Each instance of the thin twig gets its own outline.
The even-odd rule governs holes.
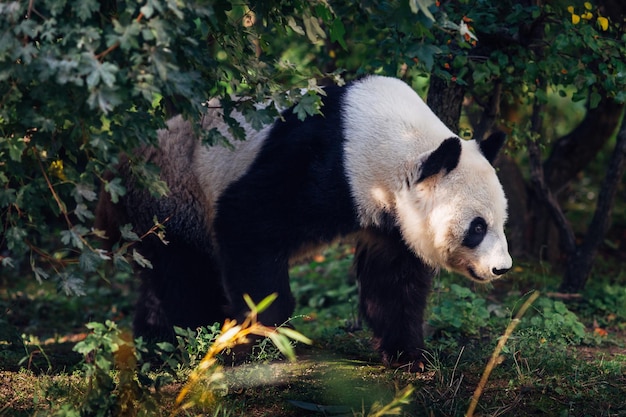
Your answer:
[[[120,42],[118,41],[112,45],[102,52],[96,55],[95,56],[96,59],[100,61],[107,55],[111,52],[118,48],[120,46]],[[136,19],[135,19],[137,23],[140,23],[144,15],[140,12]]]
[[[492,371],[496,365],[501,351],[516,327],[527,310],[540,294],[540,291],[535,291],[526,301],[521,307],[506,329],[504,335],[500,338],[496,347],[486,367],[473,395],[469,406],[465,416],[469,417],[473,416],[480,397],[484,389],[488,379]]]
[[[66,208],[55,189],[48,176],[41,160],[39,157],[37,148],[33,145],[33,150],[36,159],[38,163],[43,176],[51,193],[61,212],[62,213],[67,225],[70,230],[74,229],[74,225],[70,219]],[[78,237],[83,244],[89,249],[93,252],[97,252],[81,234],[77,234]]]
[[[564,248],[566,254],[573,254],[576,249],[576,239],[572,228],[564,214],[556,198],[549,188],[545,180],[545,176],[541,160],[541,154],[539,144],[529,136],[526,142],[528,153],[531,177],[531,182],[538,197],[544,205],[557,227],[560,235],[560,241]],[[541,130],[541,115],[543,112],[543,106],[537,98],[533,108],[531,131],[539,136]]]

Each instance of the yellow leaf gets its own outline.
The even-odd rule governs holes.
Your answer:
[[[589,20],[593,18],[593,14],[590,12],[586,12],[580,16],[582,17],[580,18],[587,20]]]
[[[65,181],[67,179],[65,174],[64,171],[64,167],[63,160],[58,160],[54,161],[50,164],[49,171],[54,175],[60,179]]]
[[[575,25],[579,23],[580,21],[580,16],[575,14],[572,14],[572,23]]]
[[[592,6],[590,2],[585,2],[584,5],[585,9],[590,10],[592,10]]]
[[[574,8],[573,6],[569,6],[568,5],[567,10],[570,14],[573,14],[574,12]]]
[[[608,29],[609,20],[605,17],[599,16],[597,20],[597,22],[600,26],[603,31],[609,30]]]

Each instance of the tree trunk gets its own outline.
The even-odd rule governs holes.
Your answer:
[[[541,154],[538,140],[529,134],[526,143],[528,154],[530,169],[530,179],[534,195],[545,208],[556,225],[559,232],[561,247],[566,254],[570,255],[575,251],[576,245],[574,233],[567,219],[561,209],[560,205],[551,191],[545,179],[545,174],[541,159]],[[539,138],[542,131],[542,114],[544,110],[544,105],[536,98],[531,119],[531,133],[534,133]]]
[[[602,242],[610,224],[611,214],[617,190],[626,169],[626,118],[624,116],[606,176],[603,182],[598,198],[597,206],[592,220],[582,244],[576,248],[575,252],[569,256],[561,286],[561,290],[565,292],[576,292],[582,290],[590,273],[599,246]]]
[[[547,160],[543,163],[544,177],[547,187],[556,200],[570,182],[595,158],[619,125],[622,115],[624,106],[608,100],[603,100],[597,108],[589,110],[581,123],[571,132],[556,141]],[[529,204],[530,233],[528,253],[535,257],[553,262],[561,261],[562,256],[563,242],[559,242],[559,231],[541,196],[532,192]]]
[[[596,108],[588,110],[585,118],[573,131],[557,140],[551,150],[550,155],[544,164],[546,179],[549,187],[553,193],[557,194],[583,169],[593,160],[619,126],[624,106],[609,99],[603,99]]]
[[[431,76],[429,88],[427,96],[427,102],[429,106],[433,111],[444,123],[449,129],[458,134],[459,128],[459,122],[461,114],[461,110],[465,92],[463,87],[453,82],[449,84],[443,79],[435,76]]]

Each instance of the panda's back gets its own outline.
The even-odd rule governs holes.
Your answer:
[[[225,188],[216,202],[215,232],[219,235],[228,236],[229,243],[237,244],[233,236],[252,241],[265,241],[269,244],[279,244],[285,247],[294,248],[317,241],[324,242],[349,233],[357,227],[354,205],[344,167],[344,139],[342,115],[343,97],[347,88],[332,87],[325,90],[322,109],[324,114],[311,116],[302,121],[290,108],[259,138],[258,152],[244,174]],[[250,224],[260,225],[252,230]]]

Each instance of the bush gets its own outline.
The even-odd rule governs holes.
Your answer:
[[[114,173],[119,154],[155,142],[157,129],[162,128],[169,116],[179,113],[192,120],[199,120],[204,112],[206,100],[214,96],[224,97],[225,118],[236,137],[243,137],[243,129],[228,115],[236,106],[253,126],[259,127],[277,115],[276,105],[258,110],[253,102],[268,100],[279,106],[286,106],[302,97],[301,87],[314,86],[313,74],[320,75],[317,69],[287,65],[273,54],[268,39],[283,39],[275,34],[293,33],[290,27],[322,18],[331,23],[336,19],[325,2],[300,2],[286,6],[280,1],[235,2],[152,0],[145,2],[117,0],[55,0],[44,2],[0,2],[0,152],[0,262],[2,267],[28,265],[37,280],[54,279],[65,294],[82,295],[85,276],[101,271],[103,264],[113,259],[117,266],[146,262],[126,245],[113,254],[98,249],[97,239],[103,232],[93,229],[94,208],[100,186],[116,201],[126,192],[120,179],[104,177],[109,169]],[[137,181],[158,195],[167,192],[167,186],[159,180],[157,169],[130,158]],[[298,112],[302,117],[319,111],[319,98],[313,89],[298,105]],[[214,131],[205,134],[208,142],[224,139]],[[265,20],[263,25],[254,25],[255,12]],[[266,48],[262,55],[258,49],[261,37]],[[236,101],[229,101],[232,94],[246,96]],[[138,239],[126,231],[125,236],[132,242]]]
[[[449,336],[456,336],[460,335],[473,336],[479,334],[480,329],[488,326],[491,314],[485,299],[479,296],[470,289],[453,283],[448,287],[440,287],[437,292],[430,314],[429,323],[435,330]]]

